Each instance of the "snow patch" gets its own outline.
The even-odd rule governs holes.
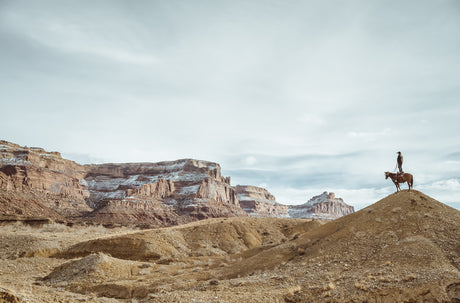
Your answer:
[[[196,194],[200,185],[195,185],[191,186],[184,187],[177,193],[180,195],[187,195]]]
[[[20,158],[14,157],[12,158],[4,158],[0,159],[0,163],[3,165],[7,165],[24,166],[29,166],[33,165],[30,161],[24,160]]]

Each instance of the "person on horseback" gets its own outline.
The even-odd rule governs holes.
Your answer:
[[[397,166],[399,170],[399,174],[403,174],[404,173],[402,169],[403,159],[403,157],[400,151],[398,151],[397,154],[398,154],[397,161]]]

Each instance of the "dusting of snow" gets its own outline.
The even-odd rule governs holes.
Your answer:
[[[167,172],[182,170],[187,162],[187,161],[184,160],[184,161],[176,163],[173,164],[156,166],[155,169],[169,171]],[[143,168],[150,168],[150,166],[146,166]]]
[[[41,157],[48,158],[60,158],[60,157],[54,154],[43,153],[38,155]]]
[[[84,179],[79,179],[79,184],[82,186],[88,187],[88,182]]]
[[[177,193],[180,195],[187,195],[196,194],[200,185],[195,185],[191,186],[184,187]]]
[[[278,203],[274,200],[265,199],[261,198],[250,197],[244,193],[238,193],[237,196],[239,201],[253,201],[266,203],[273,204],[273,205]]]
[[[13,149],[11,146],[0,144],[0,150],[8,150]]]
[[[314,213],[309,210],[311,209],[297,209],[289,208],[288,211],[289,217],[294,218],[307,218],[316,219],[329,220],[333,220],[337,218],[337,215],[332,214],[328,213]]]
[[[333,201],[341,204],[346,205],[343,201],[343,199],[341,198],[336,198],[334,194],[334,193],[323,192],[321,195],[315,196],[308,201],[308,202],[303,205],[308,206],[313,206],[319,203],[327,202],[329,201]]]
[[[126,195],[125,191],[121,190],[118,190],[110,192],[101,192],[99,191],[89,190],[91,196],[97,200],[109,199],[120,200],[124,199],[126,196]]]
[[[216,169],[220,166],[216,163],[187,159],[170,162],[150,163],[140,163],[131,166],[129,170],[133,172],[140,172],[137,174],[129,175],[125,177],[101,175],[97,176],[90,176],[86,178],[87,186],[91,193],[91,198],[94,200],[127,198],[121,194],[123,192],[126,196],[126,189],[134,189],[139,188],[146,184],[157,183],[160,179],[167,180],[174,182],[183,182],[184,187],[179,186],[179,190],[175,194],[186,196],[196,194],[199,188],[199,184],[203,180],[210,177],[208,170],[200,173],[196,171],[188,171],[185,166],[190,163],[194,166],[200,168],[206,167],[209,169]],[[213,183],[209,185],[210,195],[216,195],[216,189]]]
[[[33,164],[29,161],[24,160],[20,158],[14,157],[10,158],[4,158],[0,159],[0,163],[3,165],[8,165],[29,166]]]

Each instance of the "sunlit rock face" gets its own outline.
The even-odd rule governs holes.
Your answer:
[[[3,202],[9,197],[15,196],[18,199],[37,202],[57,213],[69,217],[73,217],[80,216],[92,210],[86,203],[86,199],[90,196],[86,183],[83,179],[86,173],[85,167],[69,160],[63,159],[59,152],[49,152],[37,147],[23,147],[16,144],[5,141],[0,141],[0,186]],[[20,207],[12,205],[15,200],[13,199],[9,205],[4,202],[3,206],[10,212],[22,213],[28,213],[27,206],[32,207],[33,203],[22,203]]]

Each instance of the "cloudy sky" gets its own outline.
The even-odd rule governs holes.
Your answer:
[[[383,172],[395,170],[397,150],[404,154],[404,170],[415,175],[415,189],[460,209],[460,18],[460,0],[374,1],[220,0],[115,1],[43,1],[0,0],[0,138],[20,144],[59,151],[66,157],[81,163],[122,162],[153,162],[186,158],[196,158],[220,163],[224,174],[232,177],[232,184],[251,184],[265,187],[281,202],[289,204],[303,203],[314,195],[330,190],[358,209],[376,201],[395,191],[392,183],[384,178]]]

